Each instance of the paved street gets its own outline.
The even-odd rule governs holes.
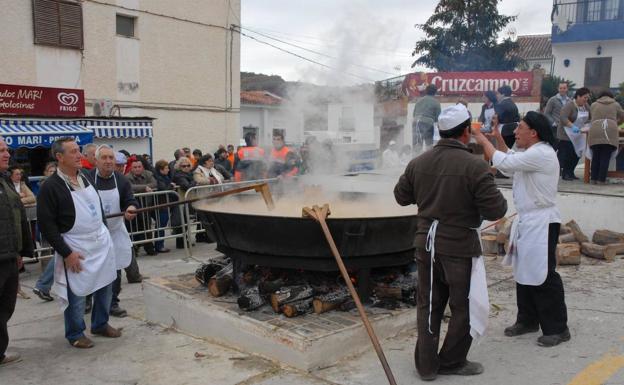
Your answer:
[[[57,302],[44,303],[30,292],[38,275],[38,265],[29,264],[27,273],[22,274],[22,288],[32,299],[18,298],[17,309],[9,324],[10,349],[22,353],[23,361],[0,369],[0,384],[224,384],[267,385],[372,384],[377,385],[386,383],[383,372],[372,349],[366,353],[308,373],[281,366],[277,363],[179,332],[174,325],[153,325],[144,321],[144,308],[140,284],[124,284],[121,299],[130,316],[122,319],[111,318],[112,325],[123,327],[123,337],[111,340],[94,336],[96,346],[89,350],[80,350],[70,347],[63,337],[63,325]],[[539,333],[512,339],[503,336],[503,328],[512,323],[515,313],[515,293],[510,271],[502,268],[494,258],[488,258],[488,269],[492,310],[489,336],[479,344],[474,345],[468,358],[484,363],[485,374],[470,378],[439,376],[435,383],[446,384],[564,385],[624,384],[624,258],[608,264],[584,258],[581,266],[560,268],[565,286],[572,340],[558,347],[542,349],[534,343]],[[200,244],[194,250],[193,257],[187,259],[182,251],[150,257],[143,254],[139,257],[142,273],[152,277],[192,272],[200,262],[216,254],[212,245]],[[399,384],[419,383],[413,364],[413,349],[416,336],[412,330],[389,340],[381,342]]]

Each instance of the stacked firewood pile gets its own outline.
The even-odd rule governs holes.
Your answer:
[[[581,230],[579,225],[573,219],[567,223],[562,225],[560,229],[559,243],[556,250],[556,256],[558,265],[580,265],[582,255],[591,258],[598,259],[610,262],[614,261],[616,256],[624,254],[624,233],[620,233],[604,229],[596,230],[591,239]],[[491,255],[504,254],[508,249],[508,245],[511,228],[512,220],[508,218],[504,218],[490,230],[482,232],[482,242],[484,255]]]
[[[252,311],[269,306],[274,312],[282,314],[287,317],[293,317],[313,312],[319,314],[334,310],[347,311],[353,310],[356,306],[338,272],[322,272],[302,271],[287,269],[275,269],[258,266],[249,266],[236,277],[233,277],[232,263],[227,256],[211,260],[197,269],[195,275],[196,280],[206,287],[211,296],[220,297],[230,293],[237,295],[237,304],[242,311]],[[373,293],[370,306],[393,310],[398,308],[415,306],[417,281],[414,265],[401,267],[373,269],[371,276]]]

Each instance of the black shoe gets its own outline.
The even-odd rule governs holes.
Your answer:
[[[537,343],[539,346],[546,347],[552,347],[564,342],[571,340],[571,336],[568,328],[563,332],[558,334],[548,335],[544,335],[538,338]]]
[[[575,180],[574,177],[566,175],[562,176],[562,179],[566,181],[571,181]]]
[[[509,327],[505,328],[504,332],[505,336],[512,337],[535,332],[539,331],[539,326],[527,326],[517,322],[515,324]]]
[[[118,304],[112,304],[109,313],[110,315],[115,317],[122,318],[127,316],[127,311],[121,308],[120,308]]]
[[[573,174],[569,176],[574,180],[579,180],[580,178]]]
[[[45,301],[53,301],[54,299],[50,294],[43,291],[37,288],[34,288],[33,291],[34,295],[35,294],[41,299]]]
[[[482,364],[476,362],[466,361],[464,365],[458,367],[452,368],[439,368],[438,373],[440,375],[457,375],[464,376],[477,375],[483,373],[484,369]]]
[[[164,248],[156,250],[158,254],[159,253],[166,253],[170,252],[170,249],[166,248]]]
[[[147,254],[147,255],[152,256],[158,255],[153,245],[149,245],[144,247]]]
[[[127,277],[127,280],[129,284],[137,283],[141,283],[144,280],[149,278],[148,276],[144,276],[140,274],[138,276],[134,277],[135,276],[129,277]]]

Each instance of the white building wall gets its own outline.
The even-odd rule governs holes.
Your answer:
[[[149,116],[157,118],[154,122],[154,158],[170,158],[176,148],[202,143],[204,151],[216,149],[218,144],[238,143],[239,136],[240,76],[240,36],[228,30],[230,23],[238,24],[240,19],[240,0],[225,1],[217,0],[114,0],[82,1],[84,51],[79,50],[35,45],[32,18],[32,2],[24,0],[0,0],[0,35],[2,39],[2,54],[0,58],[0,83],[53,87],[84,88],[87,101],[87,115],[91,114],[91,102],[98,99],[110,99],[121,108],[122,116]],[[116,13],[137,16],[135,38],[116,36]]]
[[[624,72],[621,68],[621,63],[624,62],[624,40],[607,40],[602,41],[564,43],[553,44],[552,48],[554,60],[554,74],[574,82],[578,88],[584,86],[585,70],[585,58],[601,58],[612,57],[611,78],[610,87],[615,88],[624,81]],[[564,66],[564,59],[569,59],[571,64],[567,67]],[[597,55],[597,47],[601,45],[601,55]]]
[[[286,106],[281,107],[256,105],[248,105],[242,104],[240,115],[241,136],[242,138],[242,127],[249,126],[254,126],[259,128],[259,144],[265,146],[270,146],[272,142],[272,137],[273,129],[280,129],[285,130],[285,138],[286,142],[300,144],[303,142],[303,131],[304,121],[302,113],[296,110],[292,110]]]
[[[359,103],[332,103],[328,105],[328,136],[337,140],[348,137],[351,139],[351,143],[358,143],[375,144],[379,146],[379,130],[374,123],[374,103],[361,102]],[[341,128],[341,122],[343,118],[343,114],[344,108],[351,108],[353,112],[354,131],[343,131]]]

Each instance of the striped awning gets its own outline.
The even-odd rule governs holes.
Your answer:
[[[115,119],[113,120],[85,120],[85,126],[93,131],[97,138],[152,138],[152,120],[123,120]]]
[[[69,136],[74,137],[79,145],[90,143],[93,141],[93,131],[87,128],[79,122],[75,121],[65,121],[53,120],[49,121],[35,120],[0,119],[0,136],[2,136],[9,147],[14,149],[22,147],[32,148],[41,147],[50,147],[53,142],[59,138]]]

